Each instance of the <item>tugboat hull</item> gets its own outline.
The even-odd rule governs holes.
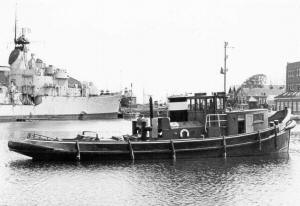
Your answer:
[[[64,141],[56,140],[34,140],[28,139],[23,142],[15,141],[9,141],[8,145],[10,150],[31,157],[36,160],[95,160],[99,161],[103,160],[126,159],[153,159],[184,158],[193,156],[206,158],[207,157],[226,157],[263,155],[282,152],[287,152],[289,148],[290,133],[290,129],[288,128],[282,130],[270,128],[260,132],[233,136],[224,137],[184,139],[145,141],[124,141],[106,140],[94,142],[84,142],[68,140]]]

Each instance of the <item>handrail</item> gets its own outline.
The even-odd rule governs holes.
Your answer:
[[[210,126],[211,128],[211,123],[213,122],[217,122],[219,127],[223,127],[225,126],[221,126],[221,122],[227,122],[227,120],[221,119],[220,120],[220,116],[227,116],[227,114],[207,114],[205,120],[205,130],[207,133],[207,124],[209,128]],[[218,118],[215,120],[213,120],[210,118],[214,116]]]
[[[210,120],[210,122],[227,122],[227,120],[223,120],[219,119],[221,120]]]
[[[36,140],[34,139],[41,140],[56,141],[58,141],[58,138],[55,138],[39,134],[33,133],[28,133],[27,139],[31,139]]]
[[[206,115],[215,116],[227,116],[227,114],[208,114]]]

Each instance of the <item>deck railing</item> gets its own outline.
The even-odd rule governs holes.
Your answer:
[[[40,140],[54,141],[58,141],[58,138],[55,138],[39,134],[33,133],[28,133],[27,138],[27,139]]]

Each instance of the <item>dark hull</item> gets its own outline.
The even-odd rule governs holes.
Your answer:
[[[11,150],[30,157],[37,160],[86,160],[94,160],[99,161],[104,160],[127,159],[151,159],[184,158],[193,156],[206,158],[207,157],[221,157],[250,156],[263,155],[281,152],[288,152],[289,147],[290,133],[289,129],[280,131],[270,128],[258,133],[252,133],[234,136],[209,138],[203,139],[181,139],[165,140],[143,141],[111,141],[87,142],[65,141],[26,140],[22,142],[9,141],[8,145]]]

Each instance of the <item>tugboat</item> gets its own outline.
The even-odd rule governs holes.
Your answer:
[[[100,138],[98,134],[93,132],[85,131],[73,139],[65,139],[53,138],[36,134],[29,134],[25,140],[21,141],[9,141],[8,146],[10,150],[33,158],[35,160],[98,160],[129,159],[133,160],[138,159],[143,159],[184,158],[194,156],[206,158],[209,157],[225,157],[242,156],[265,155],[273,153],[288,152],[289,148],[290,134],[291,129],[295,127],[296,123],[290,119],[291,111],[286,108],[269,117],[267,109],[258,109],[231,111],[226,111],[225,107],[226,97],[224,93],[215,93],[209,96],[202,93],[186,97],[187,103],[187,111],[178,113],[180,117],[184,121],[171,122],[169,117],[150,118],[150,123],[147,127],[147,122],[140,119],[132,121],[132,134],[106,139]],[[174,112],[171,117],[177,117]]]

